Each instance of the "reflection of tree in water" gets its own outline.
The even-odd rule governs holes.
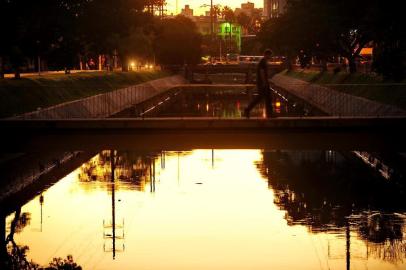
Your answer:
[[[144,154],[136,152],[126,151],[115,151],[114,157],[115,169],[115,176],[119,183],[128,184],[136,189],[141,191],[144,190],[145,186],[150,180],[150,168],[152,163],[155,159],[155,155],[151,154]],[[111,151],[103,151],[82,166],[79,175],[79,180],[82,182],[93,182],[91,181],[107,182],[111,182]]]
[[[406,243],[403,239],[403,231],[405,228],[405,216],[398,214],[384,214],[377,212],[367,214],[365,213],[351,217],[351,222],[357,226],[361,238],[374,244],[368,246],[368,253],[374,257],[383,260],[393,263],[397,263],[406,259]]]
[[[13,219],[9,225],[9,233],[6,237],[4,244],[6,253],[2,254],[0,260],[0,268],[6,270],[66,270],[81,270],[82,268],[74,262],[72,255],[68,255],[66,259],[59,258],[55,258],[50,262],[48,266],[41,266],[35,262],[27,260],[27,252],[29,251],[29,247],[25,245],[18,245],[14,239],[14,235],[21,232],[28,225],[30,221],[30,213],[21,213],[21,207],[15,211]]]
[[[263,153],[263,159],[257,166],[264,177],[268,179],[268,185],[275,191],[275,203],[282,209],[286,211],[286,219],[290,225],[295,224],[304,224],[313,232],[324,231],[344,231],[347,224],[357,231],[360,237],[372,244],[368,246],[373,256],[392,262],[398,262],[406,257],[405,243],[402,238],[405,227],[405,217],[388,213],[405,211],[405,198],[398,187],[398,183],[393,183],[385,180],[345,154],[341,155],[330,151],[294,152],[286,152],[277,151]]]

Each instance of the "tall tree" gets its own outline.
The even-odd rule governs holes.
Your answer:
[[[290,53],[295,52],[297,53],[302,50],[307,51],[312,55],[316,54],[321,58],[325,58],[329,55],[335,54],[339,54],[347,59],[349,67],[349,71],[352,73],[356,72],[356,60],[361,57],[360,52],[365,46],[374,40],[376,36],[375,21],[376,4],[380,1],[358,0],[359,1],[344,0],[340,1],[330,0],[289,0],[286,12],[282,17],[272,20],[264,25],[260,35],[263,42],[279,49],[285,46]]]
[[[154,48],[158,62],[164,65],[195,64],[200,62],[202,38],[194,22],[183,16],[178,16],[174,18],[170,18],[159,21],[157,26],[155,44]]]
[[[252,21],[252,19],[244,12],[242,12],[236,16],[236,21],[240,24],[242,28],[246,35],[247,34],[248,34],[251,27]]]
[[[374,38],[373,66],[373,70],[383,75],[385,79],[393,79],[397,81],[400,81],[406,77],[406,31],[404,27],[404,13],[401,1],[391,0],[385,1],[376,1],[375,8],[373,16],[374,20],[374,29],[376,30],[376,34]]]
[[[81,19],[82,31],[82,35],[86,39],[91,51],[95,54],[103,54],[112,56],[116,50],[118,55],[124,58],[128,50],[125,43],[130,37],[134,38],[133,30],[142,26],[147,27],[153,23],[153,18],[151,14],[144,13],[144,6],[145,2],[142,0],[99,0],[90,2],[86,5],[84,14]],[[122,65],[125,71],[125,64]],[[142,34],[142,31],[137,33]],[[120,60],[125,61],[125,59]]]

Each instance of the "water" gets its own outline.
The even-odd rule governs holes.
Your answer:
[[[109,150],[94,155],[90,160],[46,188],[39,188],[37,196],[14,208],[13,212],[2,218],[0,229],[5,230],[8,255],[7,259],[45,266],[56,258],[70,258],[84,269],[330,269],[406,269],[406,209],[404,157],[395,153],[341,152],[327,151],[237,150],[213,150],[209,149],[171,152],[154,151],[146,152]],[[148,102],[116,116],[174,117],[197,116],[224,118],[241,117],[242,111],[255,93],[251,88],[216,89],[211,87],[191,90],[176,88],[165,102]],[[293,100],[286,101],[286,97],[275,94],[273,105],[277,116],[300,116],[318,114]],[[264,117],[265,110],[262,104],[252,111],[252,117]],[[18,169],[21,176],[29,166],[29,159]],[[41,157],[53,160],[54,153],[48,155],[45,151]],[[39,166],[34,162],[33,170]],[[13,172],[4,175],[17,175]]]
[[[104,151],[45,191],[21,207],[21,218],[14,239],[19,247],[28,246],[27,257],[38,264],[45,265],[55,257],[73,256],[74,260],[85,269],[406,269],[406,242],[404,238],[406,214],[398,204],[403,198],[385,182],[381,182],[367,169],[344,173],[337,173],[338,168],[347,169],[355,162],[337,153],[315,151],[311,152],[266,152],[258,150],[194,150],[185,152],[148,153]],[[360,195],[357,185],[347,189],[348,193],[336,192],[352,182],[337,179],[346,179],[346,174],[374,183]],[[392,202],[388,204],[369,198],[379,192],[376,185],[386,187],[392,195]],[[307,178],[320,163],[329,173],[322,172],[313,174],[312,180]],[[7,235],[10,231],[15,214],[7,216]],[[115,162],[113,184],[110,161],[113,153]],[[322,186],[310,186],[328,176]],[[284,165],[298,171],[293,173],[285,170]],[[115,224],[115,239],[113,243],[113,219]]]
[[[238,118],[242,116],[244,108],[246,108],[252,99],[256,97],[257,93],[254,87],[207,87],[195,87],[191,88],[181,88],[172,90],[172,94],[156,100],[153,102],[146,102],[125,111],[114,117],[205,117],[228,118]],[[277,92],[273,94],[273,109],[276,116],[281,117],[288,116],[321,115],[316,111],[296,100],[289,100],[282,93]],[[266,118],[265,108],[264,104],[260,103],[251,111],[250,116]]]

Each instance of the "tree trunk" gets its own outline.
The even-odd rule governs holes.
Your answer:
[[[327,72],[327,61],[324,57],[323,58],[322,57],[320,61],[321,67],[321,72]]]
[[[292,69],[291,56],[289,55],[287,55],[285,61],[285,68],[289,71],[293,70]]]
[[[349,73],[352,74],[356,73],[357,70],[356,65],[355,58],[352,56],[348,57],[347,57],[349,68]]]
[[[125,57],[120,57],[122,60],[121,64],[122,66],[122,72],[126,72],[130,71],[128,69],[128,62]]]
[[[4,79],[5,75],[4,77],[4,68],[3,57],[0,56],[0,79]]]
[[[4,263],[5,263],[7,256],[8,252],[7,254],[6,236],[6,217],[1,212],[0,215],[0,232],[2,236],[1,238],[0,257],[0,267],[4,267],[5,270],[5,265],[1,265]]]
[[[20,68],[18,67],[15,68],[14,77],[16,79],[20,79],[21,77]]]
[[[106,57],[108,57],[108,71],[111,71],[109,72],[113,71],[113,62],[114,56],[110,54]]]

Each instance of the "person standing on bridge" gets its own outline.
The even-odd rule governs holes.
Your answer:
[[[272,54],[271,50],[268,49],[264,51],[264,56],[259,62],[257,66],[257,75],[256,80],[257,84],[258,96],[249,103],[248,107],[244,111],[244,116],[248,118],[251,110],[260,102],[263,100],[265,101],[266,115],[268,118],[272,117],[272,102],[271,98],[270,87],[268,79],[268,62],[271,58]]]

